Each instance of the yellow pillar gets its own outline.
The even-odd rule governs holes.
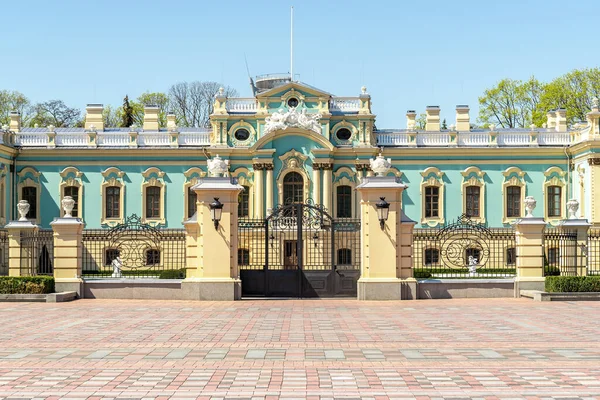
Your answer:
[[[416,282],[412,277],[412,229],[409,229],[411,223],[403,216],[402,207],[402,193],[406,186],[398,181],[396,177],[376,176],[378,177],[365,177],[357,188],[360,195],[361,228],[361,277],[358,281],[358,300],[400,300],[402,296],[402,283],[413,282],[416,290]],[[376,204],[382,196],[390,204],[388,218],[381,229]],[[403,236],[403,219],[406,219],[407,231]]]
[[[516,298],[520,296],[520,290],[544,290],[544,283],[545,279],[543,273],[544,264],[543,235],[546,224],[545,219],[528,216],[518,221],[514,224],[515,228],[516,248],[516,265],[515,294]]]
[[[28,221],[12,221],[4,227],[7,231],[9,248],[8,249],[8,275],[14,277],[31,275],[31,271],[28,270],[28,266],[21,264],[21,233],[32,233],[38,229],[38,226]]]
[[[274,164],[265,164],[266,174],[266,205],[267,213],[270,213],[273,208],[273,203],[274,199],[273,194],[273,174]]]
[[[263,198],[263,176],[264,164],[253,164],[254,173],[255,195],[255,218],[260,219],[264,218],[264,206],[265,206]]]
[[[199,263],[198,258],[199,254],[198,243],[200,230],[196,214],[193,217],[183,223],[186,233],[186,274],[186,278],[199,278],[199,269],[198,267]]]
[[[186,223],[186,230],[188,234],[197,238],[188,238],[187,242],[188,256],[186,268],[189,274],[182,283],[187,298],[201,300],[232,300],[239,299],[241,295],[241,283],[237,264],[238,234],[238,195],[243,189],[234,179],[227,177],[211,177],[203,179],[191,189],[197,193],[197,205],[196,220],[191,220]],[[216,229],[211,213],[210,204],[216,199],[223,204],[221,218]]]
[[[313,179],[313,185],[312,200],[313,200],[315,204],[322,204],[321,201],[321,194],[320,169],[320,165],[316,163],[313,163],[313,169],[312,173]]]
[[[83,281],[81,277],[82,259],[82,239],[83,223],[80,218],[67,217],[54,219],[50,224],[54,232],[54,271],[56,292],[76,291],[78,296],[82,297]]]
[[[323,173],[323,196],[322,205],[329,213],[333,213],[332,206],[332,199],[333,195],[332,190],[332,174],[333,164],[324,164],[323,167],[324,172]]]

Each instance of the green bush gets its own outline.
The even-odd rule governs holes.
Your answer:
[[[414,270],[414,278],[417,279],[427,279],[432,277],[432,275],[429,271],[423,270]]]
[[[548,292],[600,292],[600,276],[548,276],[545,280],[545,290]]]
[[[185,269],[182,269],[178,270],[167,270],[161,271],[160,276],[159,274],[159,279],[185,279],[186,275],[186,271]]]
[[[544,276],[560,276],[560,269],[558,268],[559,267],[546,265],[545,267],[544,265]]]
[[[39,276],[17,277],[0,277],[0,294],[38,294],[53,293],[55,290],[55,285],[54,278],[50,276]]]

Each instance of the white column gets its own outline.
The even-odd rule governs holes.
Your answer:
[[[272,210],[273,206],[273,168],[273,164],[268,164],[265,166],[266,170],[266,205],[267,215]]]
[[[313,165],[313,187],[312,200],[313,200],[315,204],[321,204],[321,198],[320,194],[321,190],[320,173],[320,165],[315,163]]]
[[[261,164],[253,164],[254,171],[255,195],[255,218],[260,219],[264,218],[264,212],[263,189],[263,170],[264,166]]]
[[[323,206],[327,209],[329,213],[333,213],[332,206],[332,196],[333,198],[332,189],[332,164],[324,165],[323,182]]]

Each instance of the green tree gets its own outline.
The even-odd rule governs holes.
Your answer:
[[[169,111],[169,98],[167,94],[159,92],[147,92],[140,95],[137,99],[137,104],[141,105],[142,117],[143,121],[143,107],[147,105],[155,105],[159,107],[159,127],[166,127],[166,116]]]
[[[426,127],[426,121],[427,117],[426,113],[420,113],[415,122],[416,128],[416,129],[420,130],[424,130]]]
[[[123,100],[123,104],[118,113],[120,117],[121,122],[120,127],[131,127],[134,123],[134,111],[131,105],[127,94]]]
[[[73,127],[81,124],[81,111],[78,109],[69,107],[61,100],[50,100],[45,102],[35,104],[33,107],[33,117],[31,120],[30,124],[37,124],[40,126],[45,126],[52,125],[56,127]]]
[[[448,129],[447,127],[447,123],[445,117],[442,122],[441,129],[444,130]]]
[[[479,122],[485,125],[493,123],[500,127],[507,128],[520,128],[527,127],[534,121],[540,119],[541,113],[539,108],[540,98],[543,92],[544,87],[535,77],[531,77],[528,81],[524,81],[509,79],[504,79],[498,83],[495,87],[485,90],[484,95],[479,98],[480,109],[479,110]]]
[[[21,113],[23,123],[25,123],[29,120],[30,103],[29,99],[24,95],[17,91],[0,90],[0,126],[10,123],[10,113],[13,111],[17,111]]]

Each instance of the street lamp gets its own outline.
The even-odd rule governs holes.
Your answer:
[[[380,201],[376,203],[376,205],[378,217],[380,224],[381,229],[383,230],[385,226],[385,222],[387,221],[389,212],[389,208],[390,204],[386,201],[385,202],[385,197],[380,197]]]
[[[221,217],[223,205],[219,200],[220,199],[215,197],[213,203],[212,201],[209,205],[211,212],[211,217],[214,223],[215,229],[218,229],[219,223],[221,219]]]

